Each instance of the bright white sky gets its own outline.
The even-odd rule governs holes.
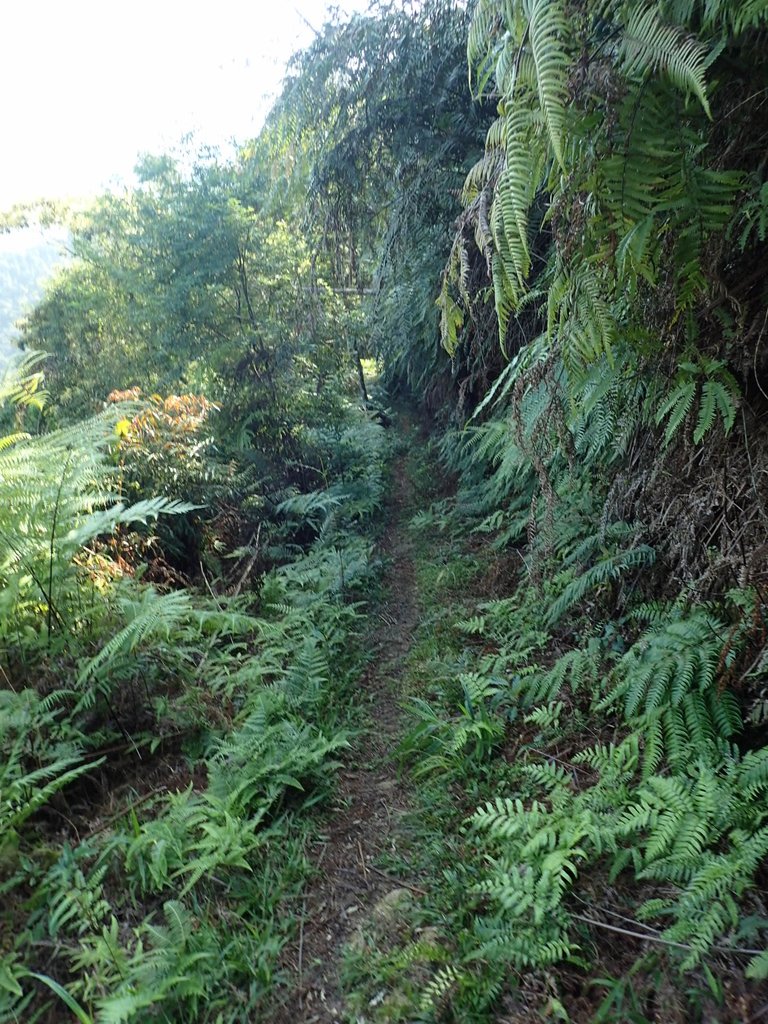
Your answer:
[[[159,152],[176,144],[184,134],[194,131],[199,144],[223,145],[234,138],[242,142],[257,132],[279,86],[288,57],[313,38],[309,25],[322,26],[328,0],[0,0],[0,29],[4,47],[0,65],[0,210],[27,199],[91,194],[115,178],[128,178],[139,152]],[[368,8],[367,0],[336,0],[335,5],[348,13]]]

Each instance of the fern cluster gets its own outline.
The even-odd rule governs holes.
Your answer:
[[[654,567],[654,551],[641,543],[642,525],[608,521],[595,528],[597,502],[571,481],[560,490],[544,573],[534,587],[520,557],[520,581],[513,595],[461,608],[451,627],[460,641],[454,662],[440,665],[434,696],[413,701],[413,726],[403,746],[418,778],[454,779],[475,790],[487,776],[497,780],[493,794],[471,819],[474,854],[452,882],[454,895],[471,885],[463,904],[470,923],[462,940],[463,958],[444,995],[456,1008],[510,967],[521,972],[579,956],[585,940],[583,899],[600,905],[598,877],[638,897],[631,913],[682,971],[709,970],[715,956],[737,949],[750,977],[763,977],[765,957],[757,956],[768,925],[752,895],[765,856],[764,749],[742,754],[733,742],[743,729],[744,711],[735,685],[748,669],[761,672],[764,604],[758,591],[738,590],[705,605],[684,592],[675,602],[639,602]],[[493,462],[482,479],[475,461],[462,468],[465,482],[456,500],[418,517],[414,527],[452,545],[490,527],[482,504],[463,504],[465,495],[493,489]],[[457,446],[445,444],[444,452],[459,462],[478,436],[505,438],[504,424],[492,419]],[[614,736],[577,753],[586,735]],[[495,551],[508,554],[500,517]],[[476,961],[488,965],[479,980]]]
[[[194,505],[149,497],[129,505],[121,498],[115,421],[127,409],[116,405],[88,423],[36,436],[17,430],[0,450],[0,677],[7,686],[0,690],[0,890],[3,895],[0,1019],[15,1020],[52,999],[84,1021],[172,1019],[239,1021],[268,1005],[276,963],[289,930],[279,902],[296,891],[308,871],[302,847],[313,807],[328,795],[341,751],[347,746],[345,689],[359,669],[359,606],[350,601],[375,574],[366,530],[381,501],[387,446],[383,429],[352,410],[307,440],[323,470],[324,489],[285,498],[276,513],[272,541],[285,540],[281,564],[263,577],[259,595],[157,588],[119,558],[125,532],[165,514],[185,515]],[[125,772],[128,788],[95,822],[84,815],[80,793],[103,786],[103,773]],[[28,405],[42,393],[33,365],[6,379],[5,395]],[[50,821],[64,821],[70,838],[57,849],[45,843]],[[179,741],[190,760],[159,772]],[[35,949],[53,942],[57,954],[41,964]],[[66,676],[51,684],[52,665],[66,666]],[[21,676],[24,667],[37,675],[38,690]],[[166,778],[154,791],[145,770]],[[242,993],[242,1003],[232,1004],[232,990]]]

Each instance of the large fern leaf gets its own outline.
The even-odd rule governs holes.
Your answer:
[[[711,117],[706,91],[706,46],[681,29],[663,22],[656,7],[650,5],[638,7],[629,14],[620,45],[625,72],[630,76],[661,70],[667,73],[676,85],[696,95],[707,114]]]

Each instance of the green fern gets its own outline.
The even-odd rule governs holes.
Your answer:
[[[568,58],[563,42],[567,37],[567,23],[564,7],[556,0],[526,0],[524,9],[527,16],[531,53],[535,70],[539,104],[544,117],[553,153],[561,168],[565,170],[564,143],[566,89]],[[506,94],[508,99],[513,99],[511,94]]]
[[[693,92],[699,100],[707,115],[711,117],[706,91],[707,50],[704,45],[681,29],[663,22],[654,6],[636,7],[628,16],[620,44],[620,51],[625,73],[630,77],[648,72],[664,71],[681,90]]]
[[[717,687],[717,674],[737,653],[738,647],[735,641],[723,662],[723,624],[702,609],[685,615],[680,610],[650,627],[619,661],[612,673],[610,690],[600,706],[607,707],[621,702],[628,720],[638,719],[649,732],[649,756],[651,765],[658,763],[661,746],[665,743],[673,764],[682,765],[688,757],[691,743],[702,746],[731,737],[741,727],[741,715],[736,699],[727,691],[720,692]]]
[[[714,425],[718,414],[722,422],[725,432],[729,433],[734,424],[740,397],[738,385],[723,362],[701,357],[697,363],[685,362],[681,363],[671,391],[659,405],[655,414],[656,423],[660,424],[666,419],[664,439],[665,445],[670,443],[692,411],[697,394],[699,383],[702,379],[696,424],[693,434],[693,442],[699,445]]]
[[[6,840],[11,838],[23,823],[50,800],[52,796],[73,781],[102,764],[104,759],[84,764],[77,764],[82,759],[77,756],[58,759],[40,767],[26,770],[23,763],[21,744],[18,740],[6,754],[7,760],[0,772],[0,830]]]
[[[138,598],[122,601],[122,611],[128,620],[127,624],[104,645],[99,652],[87,661],[79,673],[78,684],[82,686],[98,675],[103,675],[109,664],[125,654],[132,652],[150,637],[160,633],[166,637],[191,615],[191,600],[189,594],[181,591],[160,595],[148,586]]]
[[[559,621],[565,612],[582,601],[589,592],[609,582],[617,579],[625,572],[652,564],[655,558],[655,551],[647,545],[638,545],[637,547],[612,555],[605,556],[579,576],[567,583],[559,597],[551,605],[547,614],[547,621],[550,626]]]

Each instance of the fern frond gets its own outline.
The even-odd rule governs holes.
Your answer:
[[[560,596],[551,605],[547,614],[548,625],[554,625],[567,610],[577,604],[593,589],[618,578],[627,571],[652,564],[655,558],[655,550],[647,545],[638,545],[637,547],[603,558],[581,575],[567,584]]]
[[[638,7],[630,13],[621,39],[620,50],[625,73],[630,76],[641,75],[646,72],[664,71],[679,88],[694,93],[710,119],[711,113],[706,92],[706,47],[681,29],[663,22],[654,6]]]
[[[124,602],[124,610],[129,619],[128,623],[106,643],[98,653],[86,662],[79,673],[78,682],[80,686],[101,673],[106,665],[120,655],[131,652],[151,635],[161,632],[166,636],[191,614],[191,599],[188,593],[179,591],[161,595],[151,588],[146,588],[137,602]]]
[[[538,97],[554,155],[561,168],[565,170],[564,137],[566,90],[569,60],[563,44],[568,34],[564,6],[557,0],[526,0],[525,6],[529,19],[529,29],[531,52],[535,68]]]

